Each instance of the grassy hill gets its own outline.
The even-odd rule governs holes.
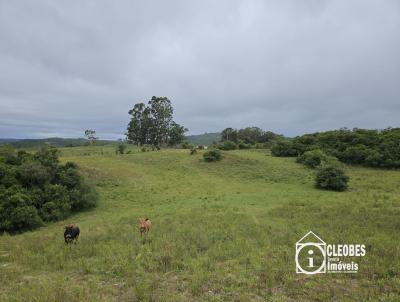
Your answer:
[[[66,221],[52,224],[35,231],[13,236],[4,235],[0,237],[0,301],[398,301],[400,290],[399,231],[400,197],[400,172],[353,167],[347,167],[346,171],[351,178],[349,191],[341,193],[317,190],[313,186],[313,171],[295,163],[294,159],[271,157],[267,150],[245,150],[226,152],[222,161],[217,163],[205,163],[202,159],[202,151],[191,157],[186,149],[143,152],[133,149],[131,154],[115,156],[114,147],[62,148],[62,160],[77,162],[82,170],[96,185],[100,194],[99,206],[93,210],[75,215]],[[295,242],[311,229],[328,242],[363,243],[367,245],[367,255],[359,261],[360,268],[358,274],[329,274],[309,276],[295,274]],[[70,222],[78,224],[82,231],[78,244],[66,246],[63,240],[63,226]],[[149,217],[153,225],[149,242],[143,244],[136,226],[139,217]]]
[[[186,136],[187,141],[191,144],[194,145],[209,145],[213,143],[214,141],[218,142],[221,138],[221,134],[219,133],[203,133],[205,134],[196,135],[192,135]]]

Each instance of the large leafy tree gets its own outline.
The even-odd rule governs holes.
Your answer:
[[[229,128],[224,129],[221,133],[221,141],[230,141],[237,142],[237,130],[229,127]]]
[[[128,112],[131,116],[131,119],[128,125],[126,134],[128,142],[139,145],[150,144],[157,147],[164,145],[176,145],[182,142],[184,138],[184,133],[187,129],[173,121],[173,108],[170,100],[166,97],[157,97],[153,96],[147,106],[143,103],[138,103]]]

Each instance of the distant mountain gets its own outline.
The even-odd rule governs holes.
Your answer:
[[[45,146],[64,147],[69,147],[82,146],[88,143],[88,140],[81,138],[62,138],[54,137],[56,138],[34,139],[0,139],[0,145],[5,144],[11,145],[16,148],[36,148]],[[103,145],[112,144],[116,143],[116,141],[98,140],[95,145]]]
[[[0,145],[8,144],[16,148],[39,148],[45,146],[64,147],[68,147],[83,146],[87,144],[88,140],[81,138],[66,138],[52,137],[54,138],[34,139],[22,139],[4,138],[0,138]],[[221,137],[220,133],[206,133],[198,135],[193,135],[185,136],[188,142],[193,145],[210,145],[215,141],[219,141]],[[105,145],[114,144],[118,142],[116,139],[115,141],[109,140],[98,140],[95,145]]]
[[[0,145],[3,144],[14,142],[19,140],[18,139],[10,138],[0,138]]]
[[[203,133],[205,134],[196,135],[192,135],[186,136],[187,141],[191,144],[194,145],[211,145],[214,141],[217,142],[221,139],[221,133]]]

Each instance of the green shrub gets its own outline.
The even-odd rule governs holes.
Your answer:
[[[293,156],[300,155],[308,151],[316,149],[324,150],[327,154],[337,157],[340,161],[351,164],[357,164],[376,167],[391,168],[400,168],[400,144],[398,143],[400,139],[400,128],[389,128],[382,130],[373,130],[353,128],[352,130],[344,128],[342,129],[303,135],[291,139],[290,142],[278,142],[274,144],[272,154],[278,156]]]
[[[237,147],[236,143],[235,143],[231,141],[224,141],[224,142],[218,145],[218,149],[229,151],[227,150],[233,150],[237,149]]]
[[[193,155],[197,153],[197,149],[195,148],[191,148],[190,151],[190,155]]]
[[[278,140],[273,143],[271,150],[272,155],[282,157],[291,157],[298,156],[299,152],[298,151],[294,146],[293,142],[290,140]]]
[[[344,152],[340,153],[339,158],[342,161],[346,163],[357,164],[362,164],[365,162],[366,158],[368,155],[368,148],[362,145],[358,145],[356,146],[351,146],[347,148]]]
[[[316,176],[315,184],[317,188],[329,190],[340,191],[344,191],[347,189],[348,183],[349,178],[345,174],[343,170],[337,167],[330,165],[322,165],[318,170]]]
[[[0,185],[2,185],[6,187],[7,188],[18,183],[17,179],[16,178],[16,167],[14,166],[5,164],[0,162]]]
[[[34,154],[34,160],[39,162],[44,166],[50,169],[51,170],[55,170],[57,167],[59,163],[59,158],[58,160],[59,153],[58,149],[54,148],[42,148]]]
[[[25,152],[20,152],[15,156],[20,160],[12,161],[6,161],[4,155],[0,157],[0,231],[17,232],[33,229],[39,226],[45,221],[55,221],[66,218],[73,212],[91,207],[96,204],[97,194],[93,187],[87,184],[78,171],[78,166],[70,161],[61,166],[59,163],[57,150],[49,149],[43,149],[34,154],[30,154]]]
[[[71,212],[71,200],[70,195],[66,187],[62,185],[56,184],[48,184],[42,192],[41,197],[42,206],[39,213],[41,218],[45,221],[55,221],[63,219],[69,216]]]
[[[46,167],[41,164],[40,162],[36,161],[30,161],[24,163],[18,167],[17,172],[17,177],[21,184],[26,187],[38,186],[42,187],[51,180],[51,175]]]
[[[77,166],[70,165],[72,164],[68,162],[64,165],[59,167],[56,174],[56,182],[63,185],[64,186],[68,189],[70,190],[75,188],[78,187],[82,179],[78,171]]]
[[[379,167],[384,166],[384,157],[382,154],[375,150],[370,150],[367,155],[365,159],[365,163],[369,166],[374,167]]]
[[[297,157],[296,162],[301,163],[302,163],[308,167],[312,168],[316,168],[322,164],[326,164],[328,163],[333,165],[338,163],[337,159],[324,153],[322,150],[316,149],[317,150],[308,151]]]
[[[239,141],[237,146],[238,146],[239,149],[250,149],[252,147],[251,144],[246,143],[242,141]]]
[[[127,147],[125,144],[120,144],[117,146],[116,153],[117,154],[122,154],[120,155],[124,154]]]
[[[73,211],[77,211],[87,209],[95,206],[97,201],[98,197],[97,191],[83,179],[82,179],[78,186],[72,190],[71,190],[69,194],[70,196],[71,208]]]
[[[181,148],[184,149],[192,149],[193,146],[188,143],[189,142],[185,141],[181,144]]]
[[[32,201],[27,191],[19,186],[14,186],[7,189],[3,188],[0,188],[0,231],[6,231],[10,232],[17,231],[23,231],[35,228],[40,226],[43,224],[42,220],[39,216],[36,207],[32,203]]]
[[[207,162],[211,162],[218,161],[222,159],[222,155],[220,151],[221,150],[214,149],[216,150],[210,150],[204,153],[203,156],[204,160]]]

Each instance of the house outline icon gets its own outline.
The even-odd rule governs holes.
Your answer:
[[[311,274],[326,273],[326,243],[318,236],[314,233],[314,232],[310,231],[305,235],[300,239],[300,240],[296,242],[296,253],[295,257],[296,267],[296,273]],[[317,248],[321,251],[323,258],[322,265],[315,270],[313,271],[308,271],[303,269],[300,264],[298,259],[300,252],[303,248],[308,247],[308,246],[312,246]],[[306,241],[304,240],[309,237],[313,237],[314,241]]]

